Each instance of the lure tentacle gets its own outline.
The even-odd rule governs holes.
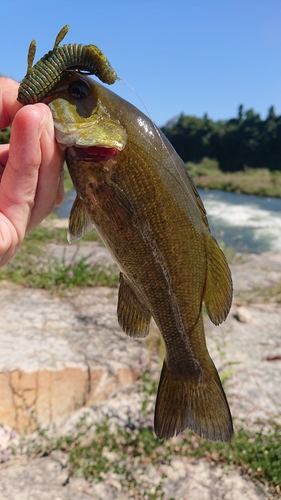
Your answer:
[[[54,46],[53,49],[54,51],[57,48],[60,43],[65,37],[68,32],[70,27],[69,25],[65,25],[60,31],[57,36],[55,40]]]
[[[28,52],[28,56],[27,60],[28,60],[27,74],[29,74],[31,73],[34,60],[36,51],[36,41],[34,40],[32,40],[30,44]]]
[[[55,39],[54,48],[46,54],[32,67],[36,49],[36,42],[33,40],[30,45],[28,55],[28,64],[27,73],[20,85],[18,95],[18,101],[24,104],[33,104],[42,101],[47,94],[51,92],[57,83],[59,82],[64,71],[71,70],[75,70],[81,73],[92,74],[98,77],[103,83],[112,84],[116,81],[117,75],[106,57],[100,49],[94,45],[69,44],[58,46],[68,32],[69,26],[65,25],[61,30]]]

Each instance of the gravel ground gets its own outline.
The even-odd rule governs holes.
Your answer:
[[[263,500],[277,498],[263,485],[254,483],[234,470],[226,471],[223,467],[200,460],[173,457],[170,465],[147,466],[143,473],[138,498],[136,491],[122,491],[120,479],[113,475],[105,477],[103,483],[91,484],[81,478],[68,479],[67,456],[61,452],[54,452],[49,456],[30,460],[25,456],[7,460],[0,464],[0,500],[73,500],[100,499],[115,500],[141,498],[149,498],[146,492],[156,487],[164,472],[163,490],[166,500],[241,500]],[[257,418],[268,419],[280,419],[281,407],[280,381],[281,377],[281,334],[281,306],[273,303],[250,305],[241,310],[235,301],[226,323],[216,329],[206,318],[206,326],[209,349],[213,358],[221,373],[232,370],[226,385],[227,392],[235,422],[246,420],[249,424]],[[116,293],[109,290],[111,304],[102,322],[96,321],[99,308],[98,293],[93,302],[93,290],[88,289],[64,299],[49,296],[42,306],[42,291],[33,289],[34,302],[40,304],[46,328],[46,318],[50,316],[53,306],[57,317],[53,324],[54,333],[57,320],[61,332],[64,327],[58,316],[59,310],[78,311],[81,317],[87,317],[86,328],[94,318],[99,328],[98,338],[91,332],[89,352],[95,351],[96,342],[102,343],[102,337],[108,333],[116,319],[112,302],[116,301]],[[281,280],[281,255],[268,253],[261,256],[247,256],[239,263],[232,265],[235,293],[258,286],[263,287]],[[114,413],[117,425],[125,425],[129,408],[132,418],[139,415],[141,400],[135,385],[131,384],[112,392],[108,399],[89,409],[91,417],[96,422],[104,411]],[[63,434],[70,431],[84,409],[80,409],[57,423],[57,432]],[[25,290],[21,289],[21,294],[14,293],[11,308],[20,311]],[[3,426],[0,442],[4,450],[11,432],[9,428]],[[95,248],[102,256],[103,261],[111,261],[105,251],[96,244]],[[20,333],[17,325],[17,331],[9,331],[10,338],[14,335],[14,346],[17,346],[17,337]],[[123,350],[124,340],[119,333],[119,343],[114,347],[118,357],[118,344]],[[32,321],[32,310],[24,318],[24,322]],[[65,321],[72,325],[70,311]],[[5,338],[5,332],[2,328],[1,343]],[[6,290],[12,290],[6,283]],[[37,314],[37,323],[41,319]],[[93,261],[98,260],[93,254]]]

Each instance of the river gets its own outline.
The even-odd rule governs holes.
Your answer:
[[[223,242],[228,246],[233,247],[235,251],[261,253],[267,251],[281,251],[281,198],[258,197],[213,190],[199,190],[200,195],[204,203],[208,216],[209,223],[213,234],[219,242]],[[68,217],[70,209],[75,197],[74,191],[67,194],[64,202],[61,206],[56,208],[55,212],[58,217]]]
[[[281,251],[281,198],[259,197],[213,190],[208,191],[198,190],[206,208],[211,229],[218,241],[222,241],[228,246],[232,246],[236,251],[260,253],[267,251]]]

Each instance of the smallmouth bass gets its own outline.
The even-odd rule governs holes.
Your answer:
[[[232,420],[226,397],[216,369],[208,353],[204,331],[202,305],[203,301],[213,323],[217,325],[224,321],[230,309],[232,298],[232,283],[229,268],[223,253],[210,232],[204,207],[184,164],[166,138],[142,112],[97,82],[76,72],[67,72],[44,101],[51,107],[58,142],[66,148],[66,161],[77,195],[71,211],[69,223],[69,242],[80,238],[95,226],[120,268],[120,282],[117,311],[119,324],[128,336],[145,337],[149,331],[151,315],[158,326],[164,341],[166,353],[159,384],[156,402],[154,427],[157,438],[169,438],[188,427],[204,438],[229,442],[233,434]]]
[[[183,162],[160,130],[139,110],[83,73],[94,74],[105,83],[112,84],[118,77],[107,59],[97,46],[73,44],[58,46],[70,28],[67,24],[57,35],[53,48],[32,67],[37,46],[34,39],[29,46],[27,73],[19,88],[18,99],[23,105],[42,101],[48,104],[53,114],[57,141],[66,149],[66,161],[77,195],[70,214],[68,238],[70,242],[80,238],[93,229],[94,225],[120,268],[120,281],[117,311],[119,324],[127,335],[134,337],[144,337],[149,333],[150,321],[153,316],[164,341],[166,354],[160,378],[155,410],[154,430],[159,439],[169,438],[189,427],[202,437],[213,440],[230,441],[233,434],[232,420],[226,397],[216,369],[209,355],[205,340],[202,307],[204,301],[210,319],[217,325],[224,321],[230,309],[232,298],[232,283],[230,271],[223,253],[210,233],[204,206]]]

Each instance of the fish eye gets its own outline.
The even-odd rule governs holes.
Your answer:
[[[75,81],[77,82],[72,82],[69,86],[68,90],[71,96],[76,99],[83,99],[87,97],[88,97],[88,87],[85,82],[79,81]]]

